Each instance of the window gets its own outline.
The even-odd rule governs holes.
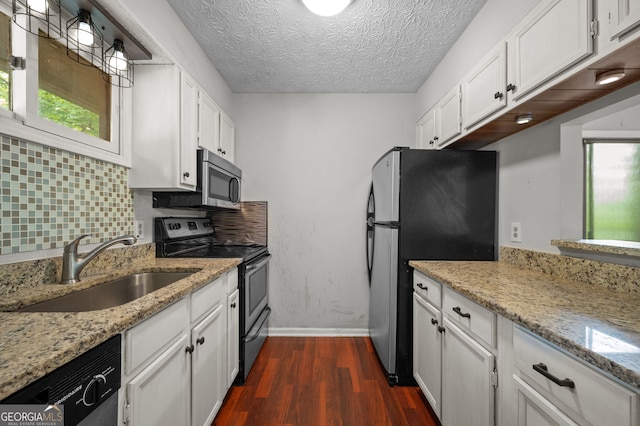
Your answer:
[[[613,140],[590,140],[585,142],[585,238],[628,241],[640,242],[640,183],[640,140],[627,141]]]
[[[0,12],[0,108],[8,110],[11,110],[11,69],[9,65],[9,58],[11,54],[11,18],[3,13]]]
[[[131,105],[131,91],[111,85],[104,77],[102,70],[81,57],[69,58],[67,54],[65,27],[61,39],[40,37],[25,30],[12,21],[11,2],[0,0],[0,123],[4,134],[122,165],[129,166],[131,161],[130,151],[131,123],[127,120]],[[9,62],[10,55],[26,59],[24,69],[12,69]],[[73,15],[67,11],[63,11],[62,22],[72,19]],[[31,30],[37,31],[38,22],[31,20]]]
[[[103,79],[101,70],[97,68],[80,58],[80,62],[67,58],[65,46],[54,40],[41,37],[38,40],[39,69],[38,76],[38,106],[39,116],[62,125],[89,135],[109,141],[110,137],[111,113],[111,84]]]

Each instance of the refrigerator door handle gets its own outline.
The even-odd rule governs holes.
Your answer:
[[[367,211],[367,222],[366,239],[367,271],[368,269],[369,286],[371,286],[372,270],[373,261],[374,239],[375,208],[375,204],[373,188],[373,184],[372,183],[368,200]]]

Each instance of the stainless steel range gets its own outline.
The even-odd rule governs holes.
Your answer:
[[[271,256],[266,245],[221,243],[216,240],[212,219],[206,218],[165,217],[155,219],[154,237],[156,244],[156,256],[167,258],[241,258],[242,262],[238,268],[239,273],[240,309],[240,349],[239,372],[234,384],[243,384],[267,336],[268,318],[272,309],[268,306],[268,283],[269,279],[268,264]]]

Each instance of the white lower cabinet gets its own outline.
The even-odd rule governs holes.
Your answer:
[[[604,374],[576,359],[542,339],[521,328],[516,326],[513,333],[514,367],[514,380],[517,388],[518,408],[518,425],[563,425],[567,424],[633,426],[640,424],[639,395],[607,378]]]
[[[226,356],[225,308],[223,304],[219,304],[218,307],[193,328],[190,349],[193,348],[192,355],[192,376],[191,387],[192,391],[191,408],[192,417],[191,425],[206,426],[210,425],[221,406],[227,389],[226,370],[225,366]]]
[[[416,292],[413,293],[413,375],[436,415],[441,416],[441,399],[442,335],[440,331],[441,315],[439,309],[435,308]]]
[[[442,385],[443,390],[442,415],[441,419],[443,426],[471,425],[478,426],[489,426],[495,424],[495,373],[495,356],[445,317],[444,321]]]
[[[190,397],[189,391],[190,367],[189,357],[185,355],[185,349],[188,344],[188,336],[184,335],[163,352],[146,368],[126,385],[126,389],[128,406],[126,410],[128,417],[124,420],[126,424],[137,425],[189,425]]]
[[[118,425],[148,426],[207,426],[211,424],[221,406],[229,385],[228,360],[229,346],[234,345],[233,352],[238,353],[239,338],[237,333],[230,339],[227,322],[228,318],[228,283],[231,278],[237,288],[237,272],[234,270],[202,287],[124,332],[123,345],[123,391],[119,395],[121,409]]]
[[[236,288],[232,293],[227,296],[227,367],[226,371],[227,387],[230,387],[233,383],[239,371],[239,338],[240,334],[239,319],[239,289]]]

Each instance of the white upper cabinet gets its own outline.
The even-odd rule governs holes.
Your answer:
[[[640,26],[640,0],[609,0],[610,5],[609,14],[609,30],[610,38],[613,39],[624,35],[631,30]]]
[[[502,42],[493,50],[463,79],[462,96],[463,113],[462,113],[464,128],[468,129],[483,119],[507,105],[506,86],[506,70],[507,64],[506,47],[506,43]]]
[[[217,154],[220,144],[220,120],[221,110],[213,100],[203,91],[199,91],[198,96],[198,147],[206,149]]]
[[[436,127],[435,108],[430,110],[422,117],[418,123],[417,142],[417,149],[434,149],[436,148],[435,144],[437,140],[436,133]]]
[[[229,116],[222,111],[220,119],[220,132],[218,154],[229,161],[233,163],[235,156],[235,127],[233,122]]]
[[[509,47],[509,72],[507,89],[511,94],[512,99],[516,101],[542,84],[591,54],[593,50],[593,40],[591,31],[592,11],[592,0],[553,0],[541,2],[514,30],[508,41]]]
[[[198,90],[195,82],[178,67],[174,65],[136,65],[136,85],[132,88],[133,102],[133,120],[132,167],[130,173],[130,186],[134,188],[194,190],[196,185],[196,173],[197,127],[198,121],[197,110]]]
[[[445,95],[436,106],[437,140],[437,147],[443,147],[456,136],[461,133],[461,85],[457,85]]]

